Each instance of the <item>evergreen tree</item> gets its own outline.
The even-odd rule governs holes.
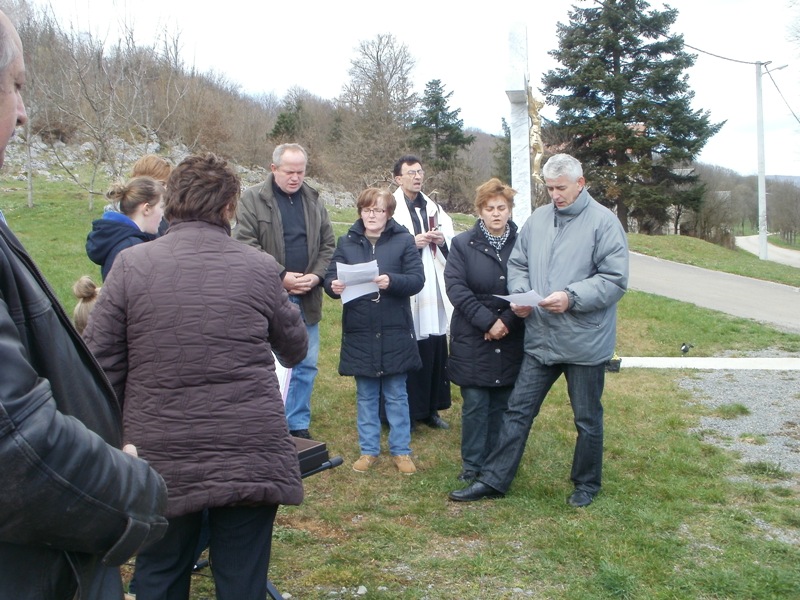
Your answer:
[[[301,128],[303,105],[301,99],[296,99],[291,102],[287,101],[278,116],[274,126],[269,135],[269,137],[273,143],[278,144],[289,142],[293,142],[298,138]]]
[[[460,109],[451,110],[448,102],[453,92],[446,93],[440,79],[435,79],[428,82],[416,116],[411,125],[411,145],[420,156],[426,168],[434,172],[434,178],[428,180],[429,184],[434,184],[438,193],[445,203],[452,207],[458,205],[465,196],[469,195],[466,170],[458,155],[459,150],[469,147],[475,141],[475,136],[466,134],[463,129],[463,120],[459,118]]]
[[[652,10],[646,0],[605,0],[588,8],[573,8],[569,14],[569,24],[558,24],[559,49],[549,52],[563,65],[543,75],[543,83],[547,101],[558,106],[559,125],[571,133],[573,153],[582,161],[596,199],[616,209],[618,217],[627,232],[629,215],[640,222],[667,223],[669,206],[694,201],[699,195],[687,192],[697,185],[697,178],[687,166],[724,123],[711,124],[708,111],[691,109],[694,93],[690,90],[686,70],[694,64],[696,56],[686,53],[682,36],[669,33],[678,13],[676,9]]]
[[[512,176],[511,165],[511,137],[510,128],[505,118],[502,118],[502,125],[503,137],[495,137],[495,144],[492,149],[493,161],[493,176],[498,178],[502,181],[510,184]]]
[[[463,120],[459,118],[460,109],[450,110],[448,102],[454,92],[445,93],[444,87],[439,79],[428,81],[421,103],[419,111],[411,126],[412,144],[426,164],[438,171],[448,170],[456,165],[458,151],[471,145],[476,137],[463,132]]]

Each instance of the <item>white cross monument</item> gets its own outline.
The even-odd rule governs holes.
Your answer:
[[[543,150],[541,135],[541,118],[538,112],[545,103],[538,96],[534,96],[529,83],[527,35],[523,25],[514,25],[509,31],[509,54],[506,92],[510,102],[511,167],[512,177],[511,185],[517,192],[512,220],[521,228],[532,212],[532,199],[536,191],[532,183],[532,175],[537,182],[541,182],[539,171]]]

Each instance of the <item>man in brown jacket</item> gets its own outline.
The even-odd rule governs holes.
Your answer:
[[[289,294],[292,301],[299,305],[308,333],[308,351],[303,361],[293,368],[285,402],[286,419],[291,435],[310,439],[311,400],[319,350],[319,324],[322,314],[322,281],[335,248],[335,240],[329,216],[316,191],[304,182],[307,163],[307,152],[298,144],[282,144],[277,147],[273,154],[270,174],[264,182],[248,189],[242,195],[237,210],[237,224],[233,230],[233,237],[273,256],[281,267],[283,286]]]

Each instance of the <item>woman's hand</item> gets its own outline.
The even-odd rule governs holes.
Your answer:
[[[382,274],[384,275],[380,275],[373,280],[378,286],[381,291],[387,289],[390,283],[390,277],[386,274]]]
[[[489,331],[484,334],[484,339],[488,341],[491,340],[499,340],[506,336],[509,332],[509,331],[505,324],[498,318]]]
[[[341,295],[344,290],[346,286],[342,281],[336,279],[331,282],[331,289],[336,295]]]

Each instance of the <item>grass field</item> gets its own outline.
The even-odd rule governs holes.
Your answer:
[[[776,540],[763,525],[800,536],[800,481],[774,465],[747,466],[730,453],[702,442],[691,430],[707,409],[676,384],[690,372],[628,369],[607,377],[604,489],[590,508],[575,511],[565,504],[575,434],[564,383],[557,384],[536,421],[518,476],[506,499],[465,505],[448,502],[446,492],[459,487],[460,399],[457,386],[453,388],[454,407],[442,414],[453,426],[448,432],[420,427],[411,443],[420,472],[410,478],[399,475],[386,457],[368,474],[356,474],[350,466],[358,455],[353,379],[337,375],[341,304],[325,298],[320,369],[315,389],[312,433],[346,461],[343,466],[306,479],[306,500],[301,507],[281,507],[275,532],[270,576],[280,590],[296,599],[353,598],[362,585],[367,599],[645,599],[800,598],[800,547]],[[629,292],[620,303],[618,347],[619,355],[677,355],[683,339],[691,339],[704,355],[775,348],[800,353],[800,336],[778,332],[759,324],[643,293]],[[101,208],[88,213],[84,195],[57,183],[43,186],[34,209],[25,208],[22,183],[5,181],[0,208],[71,311],[71,284],[82,274],[100,275],[83,251],[85,236]],[[749,256],[687,238],[630,236],[631,249],[683,262],[800,285],[798,270],[749,260]],[[213,598],[213,585],[207,576],[195,576],[192,599]],[[331,211],[339,235],[356,216],[352,209]],[[456,219],[463,230],[473,221],[467,216]]]

